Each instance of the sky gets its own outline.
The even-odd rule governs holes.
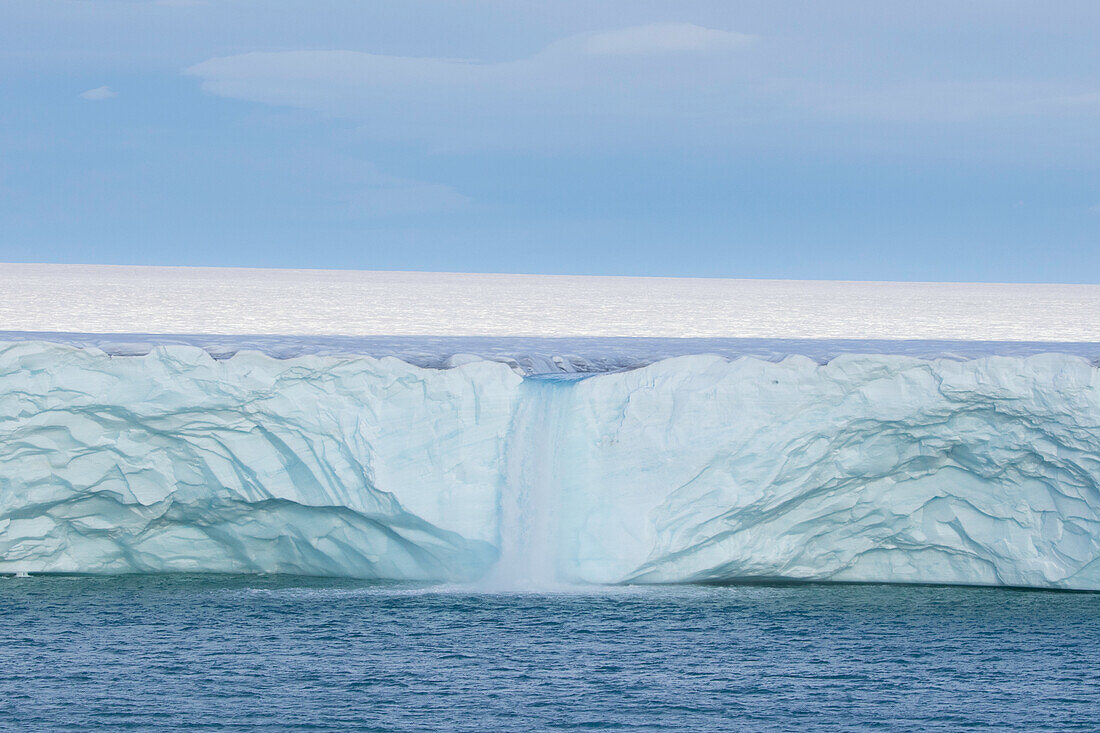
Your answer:
[[[1100,2],[991,0],[892,2],[585,1],[341,0],[4,0],[0,5],[0,261],[808,279],[1100,283]]]

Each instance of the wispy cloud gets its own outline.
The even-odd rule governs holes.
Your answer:
[[[687,23],[654,23],[645,25],[581,35],[576,38],[584,50],[592,54],[626,55],[677,52],[698,52],[722,50],[745,46],[752,41],[752,36],[736,32],[707,28]]]
[[[118,93],[107,86],[101,86],[96,88],[90,89],[83,92],[78,95],[81,99],[89,101],[104,101],[118,97]]]
[[[918,66],[837,73],[811,55],[777,47],[781,41],[686,23],[656,23],[565,37],[524,58],[496,62],[428,57],[407,57],[346,50],[255,52],[210,59],[186,69],[211,94],[274,105],[297,107],[357,121],[368,136],[386,140],[407,140],[438,148],[503,147],[617,146],[629,143],[728,146],[753,134],[761,141],[781,130],[848,125],[920,125],[949,132],[990,119],[1091,119],[1100,116],[1100,92],[1086,83],[1011,78],[957,79],[942,73],[930,76]],[[1019,124],[1020,135],[1032,134],[1035,125]]]
[[[816,111],[826,117],[879,121],[946,123],[968,122],[996,118],[1097,114],[1100,110],[1100,94],[1080,92],[1060,82],[994,80],[988,81],[965,81],[939,80],[931,82],[906,82],[857,86],[849,84],[819,84],[805,89],[805,100]]]
[[[348,205],[350,214],[377,218],[429,214],[451,213],[466,208],[473,200],[450,186],[384,174],[369,167],[357,176],[351,191],[342,200]]]
[[[444,146],[500,146],[537,144],[561,140],[610,140],[621,134],[645,134],[647,118],[699,118],[711,115],[713,102],[694,92],[709,88],[730,91],[740,73],[736,58],[752,39],[748,35],[681,23],[661,23],[597,33],[583,33],[563,39],[526,58],[500,62],[424,57],[403,57],[344,50],[257,52],[210,59],[184,71],[202,80],[202,88],[211,94],[275,105],[292,106],[359,120],[366,131],[380,138],[432,141]]]

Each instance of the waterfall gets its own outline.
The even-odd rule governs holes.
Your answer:
[[[499,537],[500,559],[485,582],[494,589],[534,590],[551,588],[559,584],[559,533],[555,473],[560,445],[559,438],[567,428],[571,394],[570,384],[578,377],[555,375],[526,378],[521,386],[507,447],[506,479],[501,494],[499,514]]]

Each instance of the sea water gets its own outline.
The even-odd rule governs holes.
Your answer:
[[[267,576],[163,576],[0,578],[0,729],[7,730],[449,730],[520,731],[550,729],[685,730],[880,729],[1095,730],[1100,714],[1100,594],[935,586],[821,585],[668,586],[563,588],[555,592],[486,592],[473,585],[430,586]]]

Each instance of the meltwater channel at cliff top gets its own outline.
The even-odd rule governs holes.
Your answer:
[[[941,583],[1100,590],[1100,344],[1025,343],[626,339],[259,338],[7,333],[0,340],[0,573],[278,573],[543,587],[557,583],[733,582],[763,580]]]

